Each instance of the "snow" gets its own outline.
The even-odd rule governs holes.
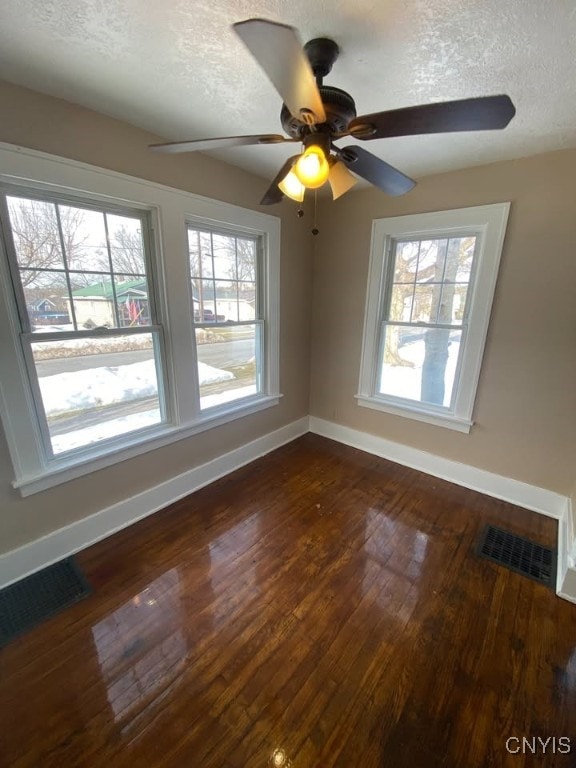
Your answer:
[[[203,396],[200,397],[201,407],[203,409],[209,408],[253,395],[257,394],[257,389],[255,385],[251,385],[237,388],[214,394]]]
[[[413,364],[413,367],[384,364],[381,371],[380,393],[417,401],[421,400],[422,369],[425,355],[425,344],[423,340],[402,345],[399,350],[402,357],[407,361]],[[448,359],[445,372],[445,383],[444,406],[449,407],[450,405],[460,346],[459,341],[451,341],[448,350]]]
[[[159,424],[161,420],[160,410],[156,408],[151,410],[104,421],[99,424],[84,428],[76,429],[64,434],[51,436],[52,448],[55,454],[92,444],[99,441],[125,434],[129,432],[142,429]]]
[[[47,416],[52,416],[72,411],[81,410],[157,396],[158,385],[154,359],[115,367],[104,367],[63,373],[39,378],[44,406]],[[229,372],[198,361],[200,385],[234,379],[234,375]]]
[[[158,383],[154,359],[116,367],[103,367],[40,377],[39,384],[47,417],[73,413],[97,407],[126,403],[158,395]],[[104,412],[100,422],[86,427],[72,428],[68,432],[51,435],[52,450],[56,454],[159,424],[162,418],[158,406],[148,410],[107,419]],[[235,378],[231,372],[214,367],[202,362],[198,362],[199,380],[201,385],[231,380]],[[212,395],[202,399],[202,407],[207,407],[205,401],[212,405],[249,394],[243,391],[251,388],[244,387],[230,392]]]
[[[94,336],[86,338],[58,340],[46,342],[34,342],[32,346],[35,360],[48,360],[58,357],[74,357],[89,354],[99,354],[146,349],[151,349],[153,345],[152,340],[152,334],[133,334],[129,336],[104,336],[100,337]],[[47,331],[53,328],[48,326]],[[35,332],[41,330],[37,328]]]

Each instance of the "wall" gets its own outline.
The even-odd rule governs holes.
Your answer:
[[[24,499],[11,486],[13,475],[5,438],[0,429],[0,553],[8,551],[129,497],[308,414],[309,382],[309,352],[311,292],[311,240],[308,229],[296,216],[293,205],[285,203],[272,209],[261,209],[282,219],[281,267],[280,388],[284,396],[278,406],[239,420]],[[149,152],[147,145],[160,139],[127,124],[65,102],[0,81],[0,102],[2,106],[0,140],[89,163],[248,208],[260,209],[257,205],[267,181],[203,155],[163,156]]]
[[[566,495],[572,490],[576,452],[576,184],[576,151],[570,150],[422,178],[411,194],[393,199],[372,188],[349,194],[335,202],[323,200],[320,211],[320,229],[314,263],[311,415]],[[474,413],[475,425],[469,435],[360,407],[356,403],[372,219],[383,217],[501,202],[512,201],[510,215]]]

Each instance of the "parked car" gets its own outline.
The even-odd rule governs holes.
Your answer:
[[[208,309],[204,309],[202,313],[202,321],[200,318],[200,312],[198,309],[194,309],[194,322],[225,322],[225,315],[219,315],[215,316],[212,310]]]

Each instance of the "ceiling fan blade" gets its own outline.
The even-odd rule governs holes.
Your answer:
[[[421,134],[502,129],[506,127],[517,111],[507,94],[422,105],[360,116],[353,119],[348,127],[348,131],[356,138],[364,140]]]
[[[283,192],[279,189],[278,185],[289,172],[299,155],[294,155],[287,159],[262,198],[260,202],[261,205],[270,205],[278,203],[284,198]]]
[[[293,27],[261,19],[250,19],[233,25],[233,28],[272,82],[292,116],[308,124],[321,123],[325,122],[326,116],[316,81],[309,60],[304,52],[296,31]]]
[[[165,153],[176,153],[213,150],[244,145],[272,144],[297,141],[278,134],[266,134],[264,135],[251,135],[205,139],[155,144],[149,146],[153,151]]]
[[[338,160],[331,165],[328,181],[329,180],[333,196],[333,200],[335,200],[344,194],[356,184],[357,180],[342,161]]]
[[[416,182],[371,153],[358,146],[344,147],[340,152],[340,158],[348,168],[358,175],[375,185],[391,196],[399,196],[409,191],[415,186]]]

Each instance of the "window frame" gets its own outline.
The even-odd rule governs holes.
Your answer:
[[[21,331],[17,302],[12,285],[4,241],[0,236],[0,337],[0,413],[14,469],[13,485],[24,496],[40,491],[278,404],[281,397],[279,389],[279,299],[280,220],[276,217],[123,174],[36,151],[0,142],[0,183],[17,192],[56,195],[78,203],[122,207],[146,212],[150,219],[150,242],[154,269],[149,278],[156,293],[157,322],[163,326],[162,342],[164,349],[164,383],[167,422],[128,434],[128,439],[111,439],[98,449],[64,455],[48,460],[42,448],[42,438],[35,412],[35,400],[19,338]],[[200,413],[199,392],[191,307],[187,282],[188,256],[186,229],[188,221],[199,222],[206,226],[237,229],[261,238],[264,249],[265,294],[263,307],[267,326],[265,353],[267,368],[262,395]]]
[[[37,430],[40,437],[43,464],[48,467],[70,460],[100,454],[133,441],[171,422],[172,402],[167,388],[166,347],[161,307],[158,299],[156,266],[151,245],[151,219],[149,210],[119,205],[113,202],[100,203],[47,190],[42,191],[0,181],[0,225],[6,223],[6,233],[3,228],[5,259],[20,325],[18,335],[37,422]],[[45,332],[39,334],[32,331],[24,290],[20,278],[20,267],[11,231],[10,220],[6,198],[17,196],[49,203],[76,206],[100,213],[108,213],[140,218],[151,322],[147,325],[134,327],[120,325],[102,329]],[[55,453],[52,446],[49,428],[32,349],[33,343],[93,338],[97,339],[135,336],[144,334],[151,335],[154,349],[154,358],[158,384],[158,406],[160,413],[160,422],[77,448]],[[64,269],[66,276],[79,270],[70,270],[64,258]],[[74,322],[76,317],[75,309],[71,309]],[[113,278],[117,273],[111,272],[109,276]],[[115,314],[117,301],[115,297]]]
[[[496,204],[378,219],[373,220],[358,394],[356,398],[359,405],[395,415],[401,416],[467,433],[473,425],[473,412],[499,266],[510,206],[509,201]],[[395,257],[395,244],[400,240],[439,239],[471,235],[477,238],[467,299],[467,323],[461,347],[450,407],[438,406],[385,394],[378,393],[377,386],[383,352],[383,327]]]

